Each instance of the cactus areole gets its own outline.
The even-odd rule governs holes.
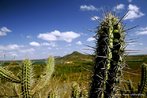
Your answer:
[[[119,79],[121,75],[121,71],[123,67],[123,62],[124,48],[125,44],[124,39],[125,34],[123,28],[123,26],[119,18],[110,13],[109,13],[107,14],[106,14],[103,20],[100,24],[96,33],[96,42],[95,59],[94,63],[95,62],[92,79],[91,87],[90,91],[89,98],[113,98],[115,95],[117,88],[116,89],[118,82],[119,84]]]

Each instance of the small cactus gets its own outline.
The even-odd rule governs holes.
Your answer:
[[[72,85],[72,93],[71,98],[80,98],[81,96],[81,90],[79,84],[76,82],[75,81]]]
[[[43,73],[43,74],[38,80],[35,84],[31,89],[31,93],[32,95],[36,93],[35,92],[39,91],[41,89],[45,87],[43,86],[46,86],[48,84],[52,74],[53,74],[54,70],[54,58],[53,57],[49,57],[47,60],[45,70]]]
[[[8,70],[4,69],[5,68],[0,67],[0,78],[6,79],[7,80],[11,82],[18,83],[20,83],[21,82],[19,78],[14,75],[13,73]]]
[[[30,98],[35,94],[38,92],[48,84],[52,74],[54,71],[54,59],[53,57],[49,57],[47,60],[45,70],[43,73],[43,74],[33,86],[31,84],[32,75],[31,68],[32,70],[32,65],[31,61],[27,59],[23,61],[22,66],[22,68],[21,79],[20,79],[14,75],[13,76],[12,72],[9,71],[1,67],[0,68],[0,78],[3,78],[11,82],[17,83],[21,83],[21,89],[22,93],[21,91],[22,98]]]
[[[21,74],[22,78],[21,82],[22,90],[22,97],[25,98],[31,98],[30,91],[30,81],[31,67],[31,61],[27,59],[23,61],[22,68],[22,76]]]

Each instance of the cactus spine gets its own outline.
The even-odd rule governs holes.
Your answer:
[[[95,60],[94,73],[92,77],[92,81],[89,98],[111,98],[114,94],[114,89],[116,82],[118,79],[119,73],[121,69],[122,59],[123,54],[124,50],[124,33],[122,28],[122,24],[119,21],[119,19],[110,13],[108,13],[105,17],[103,21],[101,23],[98,29],[96,36],[96,45],[95,56]]]
[[[26,60],[23,61],[22,68],[22,84],[21,82],[22,90],[22,97],[25,98],[31,98],[30,91],[30,76],[31,72],[30,74],[31,70],[31,61],[26,59]]]

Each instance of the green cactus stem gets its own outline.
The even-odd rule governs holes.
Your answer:
[[[75,81],[72,85],[72,93],[71,98],[81,98],[81,90],[79,84],[76,82]]]
[[[92,82],[89,97],[90,98],[112,98],[115,92],[115,87],[119,79],[122,68],[122,61],[124,50],[124,34],[122,24],[123,23],[119,22],[119,18],[115,16],[110,13],[108,13],[105,17],[103,21],[101,22],[97,32],[96,37],[96,43],[95,58],[94,73],[93,71]]]
[[[22,90],[22,97],[25,98],[31,98],[30,91],[30,78],[31,74],[30,76],[31,72],[31,66],[32,64],[30,60],[27,59],[23,61],[22,68],[22,78],[21,82]]]
[[[31,89],[31,95],[32,95],[39,91],[48,84],[51,77],[54,71],[54,58],[53,57],[49,57],[47,60],[45,70],[43,74],[42,75]]]
[[[106,83],[107,83],[106,86],[106,92],[105,90],[106,94],[105,92],[106,98],[110,97],[108,98],[110,98],[114,97],[117,90],[117,86],[119,82],[121,76],[122,70],[124,66],[123,59],[124,61],[124,54],[125,40],[124,42],[125,38],[125,34],[123,28],[123,26],[121,22],[119,22],[119,18],[118,18],[111,14],[110,14],[106,17],[110,17],[109,21],[112,21],[110,22],[109,22],[110,28],[112,25],[113,31],[113,47],[111,48],[112,56],[112,57],[109,70],[108,71],[108,79]]]
[[[4,69],[5,68],[0,67],[0,78],[6,79],[7,80],[11,82],[18,83],[20,83],[21,82],[19,78],[14,75],[13,73],[8,70]]]

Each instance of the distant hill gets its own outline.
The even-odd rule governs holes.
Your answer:
[[[79,52],[75,51],[70,54],[66,55],[62,57],[56,58],[56,62],[59,63],[65,63],[63,64],[67,63],[80,62],[88,61],[92,61],[92,55],[83,54]]]

